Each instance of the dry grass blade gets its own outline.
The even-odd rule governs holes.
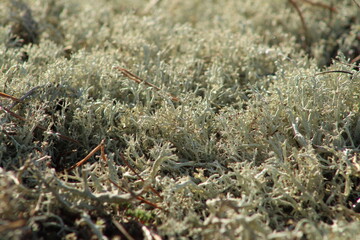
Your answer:
[[[115,68],[120,71],[123,75],[136,82],[140,84],[140,83],[144,83],[144,84],[153,88],[157,90],[157,91],[161,91],[161,89],[153,84],[146,81],[142,79],[136,75],[123,68],[117,67]],[[169,93],[167,93],[171,98],[172,100],[178,102],[179,100],[178,98]]]

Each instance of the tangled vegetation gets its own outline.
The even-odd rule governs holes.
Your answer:
[[[265,1],[241,0],[210,1],[192,0],[22,0],[7,0],[0,3],[0,239],[308,239],[356,239],[360,234],[360,121],[360,6],[356,0],[281,0]]]

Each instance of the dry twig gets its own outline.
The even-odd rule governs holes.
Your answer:
[[[140,84],[140,83],[144,83],[144,84],[153,88],[157,90],[157,91],[161,91],[161,89],[153,84],[146,81],[134,74],[123,68],[118,67],[114,67],[118,70],[125,76],[134,81]],[[167,93],[171,98],[172,100],[178,102],[179,100],[178,98],[169,93]]]
[[[337,10],[335,9],[336,8],[329,5],[319,2],[316,2],[308,0],[302,0],[302,1],[314,6],[321,7],[327,9],[332,12],[337,12]]]
[[[303,15],[295,0],[288,0],[293,6],[297,12],[300,18],[302,25],[303,30],[306,38],[307,38],[308,32],[304,17],[303,16]]]
[[[305,19],[296,1],[297,0],[288,0],[289,3],[294,7],[300,18],[302,26],[304,32],[305,42],[306,45],[310,42],[308,29],[306,23]],[[301,0],[304,2],[309,4],[327,9],[332,12],[336,12],[336,9],[333,7],[319,2],[315,2],[308,0]],[[305,46],[307,47],[309,46]]]
[[[138,200],[151,206],[155,208],[163,210],[161,207],[156,204],[149,201],[140,196],[136,195],[133,196]],[[114,182],[110,179],[108,179],[112,184],[121,190],[125,192],[130,192],[126,190]]]
[[[350,63],[354,63],[360,60],[360,55],[356,56],[358,57],[353,58],[350,62]]]
[[[100,144],[93,149],[87,156],[75,164],[71,167],[66,170],[69,171],[70,171],[77,167],[81,166],[83,164],[91,158],[96,152],[100,150],[101,152],[101,157],[105,162],[106,160],[106,159],[104,151],[104,147],[105,143],[104,139],[103,139]]]
[[[120,157],[129,169],[143,182],[145,182],[145,181],[135,170],[129,163],[125,158],[123,154],[121,153],[120,152]],[[158,191],[156,191],[153,187],[149,186],[150,190],[154,193],[161,199],[163,199],[163,198]]]
[[[6,98],[8,98],[12,100],[17,102],[21,102],[21,100],[17,98],[7,94],[0,92],[0,96]]]

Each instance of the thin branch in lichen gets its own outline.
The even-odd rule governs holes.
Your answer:
[[[120,152],[120,157],[129,169],[143,182],[145,182],[145,181],[135,170],[129,163],[125,158],[123,154],[121,153]],[[163,200],[163,198],[158,191],[157,191],[151,186],[149,186],[149,187],[153,193],[155,193],[159,198]]]
[[[336,8],[329,5],[319,2],[315,2],[308,0],[302,0],[302,1],[307,3],[311,5],[320,7],[330,10],[328,11],[337,12],[337,10],[335,9]]]
[[[149,201],[140,196],[133,195],[135,196],[134,197],[142,202],[147,204],[155,208],[157,208],[163,210],[163,208],[162,208],[156,204]],[[108,179],[110,183],[111,182],[114,185],[121,190],[125,192],[130,192],[128,193],[132,194],[131,192],[127,191],[123,188],[114,182],[110,179]]]
[[[140,84],[140,83],[144,83],[144,84],[149,86],[157,90],[157,91],[161,91],[161,89],[153,84],[146,81],[142,79],[136,75],[123,68],[118,67],[114,67],[118,70],[125,76],[134,81]],[[176,97],[169,93],[167,93],[171,98],[172,100],[178,102],[179,100],[180,99]]]
[[[10,95],[6,94],[2,92],[0,92],[0,96],[6,98],[12,99],[12,100],[17,102],[21,102],[21,100],[17,98]]]
[[[104,151],[104,139],[103,139],[100,144],[93,149],[86,157],[79,161],[71,167],[66,170],[69,171],[70,171],[77,167],[81,166],[82,165],[92,157],[96,152],[100,150],[101,152],[101,156],[105,162],[106,160],[106,159],[105,155],[103,151]]]
[[[353,58],[350,62],[350,63],[354,63],[360,60],[360,55],[356,56],[358,57]]]
[[[14,220],[16,221],[2,223],[2,225],[0,225],[0,233],[2,233],[6,231],[12,231],[18,228],[25,226],[27,222],[25,219],[17,219],[19,220]]]
[[[297,12],[300,18],[302,25],[302,26],[304,33],[305,38],[308,40],[308,32],[305,20],[301,11],[295,0],[288,0],[293,6]]]

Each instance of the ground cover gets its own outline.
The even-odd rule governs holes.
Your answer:
[[[352,0],[312,1],[304,0],[244,1],[112,0],[66,0],[0,1],[0,235],[2,239],[295,239],[356,239],[360,234],[360,205],[356,202],[360,197],[360,78],[359,74],[360,44],[359,3]]]

